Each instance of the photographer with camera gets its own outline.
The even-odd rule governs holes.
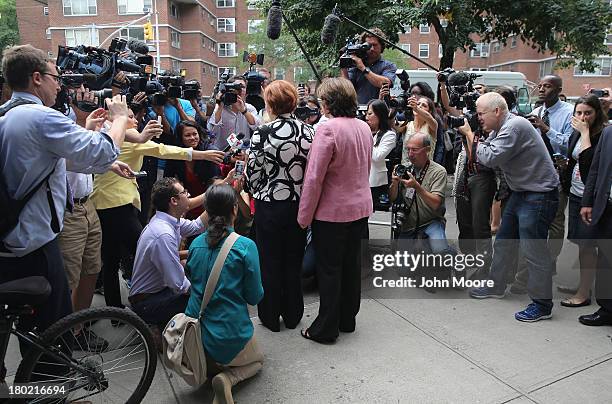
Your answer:
[[[431,136],[418,132],[409,138],[406,147],[408,155],[408,165],[397,165],[393,172],[389,195],[391,201],[395,202],[398,198],[402,198],[399,228],[399,239],[406,239],[427,238],[431,252],[436,253],[450,250],[445,233],[445,213],[446,171],[444,167],[431,160],[429,156],[432,147]]]
[[[296,117],[305,123],[310,125],[316,128],[316,126],[319,122],[321,118],[320,104],[316,96],[312,95],[307,97],[301,98],[298,103],[295,113]]]
[[[520,321],[532,322],[550,318],[553,304],[552,299],[552,269],[550,253],[547,247],[548,230],[557,210],[559,179],[542,139],[529,122],[524,118],[511,114],[503,97],[497,93],[487,93],[476,99],[476,110],[479,127],[486,132],[491,132],[486,141],[480,141],[475,135],[466,118],[459,130],[466,139],[468,158],[473,154],[473,160],[489,167],[500,167],[512,192],[504,210],[500,227],[494,244],[492,262],[489,277],[494,283],[494,287],[481,287],[470,290],[470,297],[481,299],[493,297],[501,298],[505,295],[507,271],[511,268],[515,268],[519,252],[525,256],[529,270],[529,295],[533,301],[526,309],[515,314],[515,318]]]
[[[396,146],[397,134],[390,128],[389,117],[389,110],[385,102],[378,100],[372,100],[368,105],[368,109],[366,113],[366,122],[371,129],[374,140],[371,165],[369,179],[373,202],[374,210],[382,204],[388,204],[388,200],[387,196],[388,190],[388,175],[386,163],[386,158]]]
[[[228,136],[232,133],[238,134],[241,133],[245,135],[245,139],[249,139],[252,131],[256,129],[262,123],[255,107],[245,101],[247,95],[246,90],[246,81],[244,77],[240,76],[233,76],[224,86],[226,90],[221,90],[216,96],[216,104],[215,109],[212,115],[209,119],[207,128],[210,134],[214,136],[214,146],[219,150],[226,149]]]
[[[364,59],[355,54],[349,54],[355,66],[350,68],[341,68],[341,76],[350,80],[353,84],[357,93],[359,104],[367,104],[370,100],[378,98],[379,91],[383,84],[387,82],[391,88],[395,80],[395,71],[398,69],[394,63],[384,60],[381,56],[385,49],[385,44],[375,36],[367,32],[363,32],[360,37],[360,43],[366,43],[370,45],[370,49],[367,52]],[[371,31],[383,38],[386,38],[385,34],[378,28],[372,28]]]
[[[408,105],[413,111],[414,120],[406,123],[405,130],[401,162],[405,165],[409,164],[409,154],[406,148],[409,141],[412,136],[417,133],[422,133],[427,134],[430,138],[430,142],[431,146],[428,150],[428,158],[433,161],[433,155],[437,139],[437,135],[438,123],[435,117],[435,106],[432,100],[423,96],[419,97],[411,96],[408,100]],[[402,128],[403,124],[399,126]]]
[[[48,107],[54,105],[60,88],[60,77],[56,65],[46,61],[47,53],[28,44],[4,49],[2,69],[7,82],[13,91],[11,100],[2,106],[3,117],[0,121],[0,184],[2,194],[3,210],[2,244],[0,248],[0,283],[31,276],[44,276],[51,284],[51,293],[45,304],[35,307],[35,316],[20,321],[19,328],[29,329],[36,325],[41,333],[51,324],[72,311],[70,296],[62,257],[56,235],[62,230],[62,219],[70,198],[66,180],[67,159],[70,159],[69,169],[76,172],[106,172],[116,159],[124,139],[128,119],[125,98],[119,95],[105,101],[109,111],[115,116],[115,120],[105,133],[88,130],[77,125],[68,117]],[[16,202],[25,204],[22,209],[15,209]]]

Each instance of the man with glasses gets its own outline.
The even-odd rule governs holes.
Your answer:
[[[494,286],[472,289],[469,294],[473,298],[501,298],[505,295],[507,270],[516,266],[516,260],[519,250],[525,256],[529,271],[528,292],[533,302],[524,310],[515,314],[516,320],[530,322],[551,318],[552,302],[552,273],[551,258],[547,245],[548,231],[557,209],[559,179],[542,138],[527,119],[511,114],[503,97],[499,93],[485,93],[477,99],[476,103],[479,122],[481,127],[490,134],[486,141],[474,143],[474,136],[467,121],[459,130],[467,139],[469,154],[473,151],[475,160],[488,167],[501,169],[512,193],[504,209],[501,225],[496,236],[489,279],[494,281]]]
[[[233,133],[237,135],[241,133],[245,135],[244,140],[249,139],[252,131],[262,124],[261,120],[254,106],[246,102],[246,82],[243,76],[235,76],[227,82],[241,84],[241,89],[237,96],[237,101],[230,105],[224,105],[223,98],[221,93],[217,94],[216,99],[217,104],[212,115],[209,119],[207,129],[214,138],[214,146],[219,150],[225,149],[228,145],[227,139],[229,135]]]
[[[66,170],[84,173],[102,173],[110,168],[118,156],[120,147],[124,141],[128,111],[124,96],[117,96],[107,102],[108,111],[114,116],[112,127],[105,133],[88,130],[74,123],[70,118],[51,108],[60,89],[58,71],[54,64],[46,61],[46,53],[29,45],[21,45],[6,49],[3,55],[2,70],[7,83],[12,90],[12,98],[1,107],[4,116],[0,121],[0,185],[9,198],[26,203],[19,215],[17,225],[1,235],[0,252],[0,283],[31,276],[43,276],[50,282],[52,292],[45,304],[36,308],[34,317],[30,320],[23,320],[20,325],[22,329],[34,326],[41,332],[54,322],[73,311],[62,256],[57,239],[61,230],[65,209],[71,207],[73,197],[66,181]],[[87,118],[89,129],[95,129],[95,116],[94,112]]]
[[[442,166],[429,159],[428,155],[431,148],[431,141],[429,135],[418,132],[408,139],[407,146],[408,158],[412,167],[407,171],[406,175],[401,178],[397,176],[397,166],[392,175],[392,181],[389,192],[390,200],[394,201],[399,197],[404,199],[405,212],[406,218],[403,223],[399,238],[414,239],[415,233],[421,231],[427,235],[430,249],[433,253],[439,253],[450,250],[445,233],[445,203],[446,181],[446,169]]]
[[[166,177],[159,180],[153,185],[152,202],[156,212],[142,232],[137,244],[129,300],[134,311],[149,324],[158,325],[162,330],[169,320],[176,314],[184,311],[188,301],[191,283],[186,276],[179,255],[179,246],[181,238],[195,235],[204,232],[204,213],[194,221],[182,218],[189,209],[189,193],[175,177]]]

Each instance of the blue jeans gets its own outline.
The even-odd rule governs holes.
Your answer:
[[[448,244],[445,232],[445,222],[436,219],[421,229],[427,234],[430,247],[432,253],[436,253],[445,252],[450,250],[449,244]],[[399,239],[412,239],[415,230],[413,230],[399,234]]]
[[[501,288],[506,286],[506,274],[509,269],[516,265],[516,259],[519,254],[519,247],[526,260],[529,273],[528,291],[532,300],[548,309],[552,308],[552,261],[547,245],[547,240],[549,228],[555,216],[559,202],[558,189],[547,192],[513,192],[505,206],[500,227],[497,234],[493,248],[493,254],[490,277],[495,283],[495,288]]]

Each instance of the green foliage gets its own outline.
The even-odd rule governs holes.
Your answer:
[[[564,60],[560,63],[568,64],[577,61],[582,69],[589,70],[593,69],[593,59],[600,55],[609,53],[604,41],[607,28],[612,21],[612,14],[608,0],[561,0],[549,1],[517,0],[353,0],[283,0],[283,10],[291,22],[296,26],[308,50],[324,71],[334,73],[334,69],[329,67],[337,59],[339,50],[345,43],[346,38],[359,34],[361,30],[346,21],[342,23],[335,42],[331,47],[320,42],[320,32],[325,18],[337,2],[341,11],[350,19],[368,28],[380,27],[392,42],[397,42],[403,24],[415,27],[422,23],[430,24],[438,35],[444,51],[439,68],[452,67],[455,51],[465,51],[474,47],[474,40],[480,36],[483,43],[496,39],[504,43],[514,34],[540,51],[549,50]],[[404,66],[405,60],[402,55],[386,49],[384,57]],[[411,66],[420,67],[419,62],[410,60]],[[441,19],[446,19],[448,23],[442,26]],[[262,2],[266,8],[269,3]],[[283,27],[284,36],[287,28]]]
[[[15,0],[0,0],[0,61],[2,57],[2,51],[6,48],[15,45],[19,43],[19,36],[15,5]]]

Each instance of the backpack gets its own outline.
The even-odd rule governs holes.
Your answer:
[[[55,169],[55,165],[50,173],[45,177],[31,190],[20,200],[13,199],[9,194],[7,185],[3,175],[0,174],[0,211],[4,213],[0,217],[0,240],[4,238],[7,234],[15,228],[18,223],[19,217],[22,210],[34,194],[40,189],[43,184],[47,183]],[[5,106],[0,109],[0,117],[4,116],[8,111],[18,106],[28,104],[33,104],[34,102],[23,99],[14,99]],[[48,190],[48,198],[51,198],[50,190]],[[52,198],[49,203],[52,204]],[[53,208],[52,215],[55,212]]]

